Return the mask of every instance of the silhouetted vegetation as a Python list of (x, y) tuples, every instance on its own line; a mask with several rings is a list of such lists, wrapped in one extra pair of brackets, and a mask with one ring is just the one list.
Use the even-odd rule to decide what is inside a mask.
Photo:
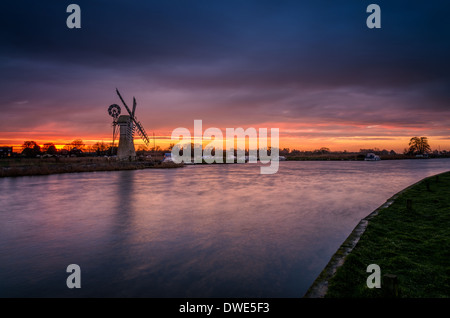
[(284, 148), (279, 151), (280, 156), (284, 156), (288, 160), (363, 160), (368, 153), (372, 153), (379, 156), (383, 160), (409, 159), (424, 158), (450, 158), (450, 151), (444, 150), (431, 150), (431, 146), (429, 145), (427, 137), (411, 137), (409, 144), (409, 148), (405, 148), (404, 153), (397, 153), (393, 150), (389, 150), (376, 148), (368, 149), (361, 149), (357, 152), (341, 151), (331, 151), (329, 148), (325, 147), (311, 151), (302, 151), (294, 149)]
[(45, 143), (43, 147), (42, 148), (42, 153), (50, 155), (56, 155), (58, 152), (56, 146), (52, 143)]
[(416, 137), (418, 136), (410, 138), (409, 147), (405, 154), (414, 155), (422, 155), (427, 154), (431, 152), (431, 148), (429, 144), (428, 143), (428, 138), (426, 137)]
[(22, 151), (21, 153), (23, 156), (31, 158), (31, 157), (35, 157), (41, 154), (41, 150), (39, 145), (34, 141), (25, 141), (22, 146)]

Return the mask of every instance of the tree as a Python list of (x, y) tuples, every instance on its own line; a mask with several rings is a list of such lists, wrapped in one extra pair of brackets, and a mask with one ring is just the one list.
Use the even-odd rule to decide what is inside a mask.
[(75, 148), (78, 150), (82, 150), (85, 145), (81, 139), (77, 139), (71, 142), (72, 149)]
[(36, 156), (41, 154), (40, 146), (34, 141), (25, 141), (22, 146), (22, 154), (26, 156), (27, 157), (36, 157)]
[(29, 148), (29, 149), (33, 149), (36, 145), (37, 147), (37, 143), (34, 141), (24, 141), (24, 144), (23, 142), (22, 148), (23, 150)]
[(288, 148), (282, 148), (284, 149), (280, 150), (279, 155), (284, 156), (285, 156), (289, 155), (290, 151), (290, 149)]
[(145, 155), (148, 150), (148, 148), (144, 145), (139, 145), (137, 150), (136, 153), (137, 155), (141, 156)]
[(170, 143), (168, 149), (168, 151), (171, 151), (175, 145), (175, 143)]
[(108, 145), (106, 144), (102, 141), (103, 142), (98, 142), (93, 145), (93, 149), (96, 151), (97, 155), (104, 155), (108, 149)]
[(323, 147), (318, 150), (314, 150), (314, 153), (325, 154), (326, 154), (330, 153), (330, 149), (326, 147)]
[(147, 146), (143, 145), (139, 145), (137, 151), (139, 151), (143, 152), (148, 151), (148, 150)]
[(41, 151), (44, 153), (52, 155), (56, 154), (57, 152), (56, 146), (52, 143), (45, 143), (42, 148)]
[(409, 148), (408, 152), (411, 154), (425, 154), (430, 152), (431, 148), (429, 144), (428, 145), (428, 141), (427, 137), (417, 137), (417, 136), (411, 138), (409, 144)]

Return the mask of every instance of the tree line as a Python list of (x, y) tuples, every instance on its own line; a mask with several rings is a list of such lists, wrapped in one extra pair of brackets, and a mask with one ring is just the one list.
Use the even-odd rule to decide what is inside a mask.
[[(104, 155), (115, 155), (117, 152), (117, 146), (113, 147), (109, 144), (102, 141), (94, 143), (93, 145), (87, 145), (80, 139), (76, 139), (62, 147), (62, 149), (57, 149), (54, 143), (44, 143), (41, 147), (36, 141), (24, 141), (21, 147), (21, 155), (30, 158), (46, 155), (50, 156), (59, 155), (68, 155), (79, 156), (88, 154)], [(139, 155), (144, 155), (150, 152), (155, 153), (159, 153), (170, 152), (170, 146), (168, 149), (164, 149), (159, 146), (149, 149), (143, 145), (138, 145), (136, 152)]]
[(87, 150), (90, 152), (95, 152), (98, 154), (106, 153), (110, 148), (110, 146), (103, 142), (98, 142), (91, 146), (86, 147), (86, 144), (80, 139), (75, 139), (70, 143), (65, 145), (62, 149), (58, 150), (54, 143), (44, 143), (43, 146), (38, 145), (35, 141), (24, 141), (21, 147), (22, 149), (21, 154), (26, 157), (34, 157), (44, 155), (79, 155)]
[[(117, 147), (113, 147), (102, 141), (91, 145), (87, 145), (80, 139), (76, 139), (65, 145), (62, 149), (58, 150), (54, 143), (46, 143), (41, 146), (34, 141), (23, 141), (21, 154), (26, 157), (34, 157), (44, 155), (80, 155), (84, 152), (95, 153), (98, 155), (113, 155), (117, 152)], [(424, 155), (432, 152), (427, 137), (421, 137), (415, 136), (410, 139), (408, 147), (404, 149), (403, 155)], [(284, 148), (279, 150), (279, 154), (283, 156), (314, 155), (339, 154), (348, 154), (346, 150), (337, 152), (333, 152), (327, 147), (323, 147), (312, 151), (302, 151), (294, 149)], [(174, 144), (172, 144), (166, 149), (162, 149), (159, 145), (149, 149), (143, 145), (139, 145), (136, 151), (138, 155), (144, 155), (150, 152), (155, 152), (159, 153), (170, 152)], [(378, 155), (396, 155), (397, 153), (393, 150), (389, 151), (385, 149), (381, 150), (377, 148), (371, 149), (360, 149), (359, 153), (374, 153)], [(441, 153), (448, 153), (445, 150)], [(435, 149), (434, 153), (438, 152)]]
[[(360, 149), (359, 152), (337, 151), (332, 151), (327, 147), (321, 147), (320, 149), (316, 149), (312, 151), (303, 151), (295, 149), (286, 148), (280, 149), (280, 155), (285, 156), (300, 156), (323, 155), (332, 154), (336, 155), (343, 154), (362, 154), (373, 153), (377, 155), (389, 156), (402, 155), (392, 150), (380, 149), (378, 148)], [(432, 153), (435, 154), (445, 154), (449, 153), (445, 150), (441, 151), (436, 150), (432, 151), (428, 141), (428, 137), (419, 137), (417, 136), (410, 138), (408, 147), (404, 149), (403, 154), (407, 156), (420, 155), (424, 155)]]

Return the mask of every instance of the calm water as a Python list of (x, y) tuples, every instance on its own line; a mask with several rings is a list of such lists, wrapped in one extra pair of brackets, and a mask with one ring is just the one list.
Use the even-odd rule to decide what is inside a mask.
[[(84, 173), (0, 179), (0, 297), (301, 297), (357, 223), (398, 191), (427, 176), (450, 170), (450, 159), (369, 162), (281, 162), (279, 172), (274, 175), (260, 175), (258, 166), (253, 164), (189, 166), (179, 169)], [(77, 263), (81, 268), (81, 289), (68, 289), (66, 285), (66, 266)]]

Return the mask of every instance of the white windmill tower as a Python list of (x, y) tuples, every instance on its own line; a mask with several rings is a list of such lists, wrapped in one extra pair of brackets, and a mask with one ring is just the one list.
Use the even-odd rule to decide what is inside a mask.
[[(113, 143), (114, 143), (116, 127), (118, 124), (119, 128), (119, 144), (117, 152), (117, 156), (118, 160), (136, 160), (136, 154), (134, 146), (134, 134), (136, 131), (147, 146), (148, 146), (150, 141), (141, 123), (137, 119), (135, 115), (136, 105), (136, 101), (133, 96), (133, 107), (131, 111), (130, 109), (124, 101), (117, 88), (116, 91), (119, 97), (129, 114), (130, 115), (122, 115), (118, 116), (120, 113), (120, 107), (115, 104), (111, 105), (109, 109), (110, 114), (114, 118), (113, 125)], [(110, 109), (115, 110), (112, 115)], [(117, 116), (115, 118), (113, 114)]]

